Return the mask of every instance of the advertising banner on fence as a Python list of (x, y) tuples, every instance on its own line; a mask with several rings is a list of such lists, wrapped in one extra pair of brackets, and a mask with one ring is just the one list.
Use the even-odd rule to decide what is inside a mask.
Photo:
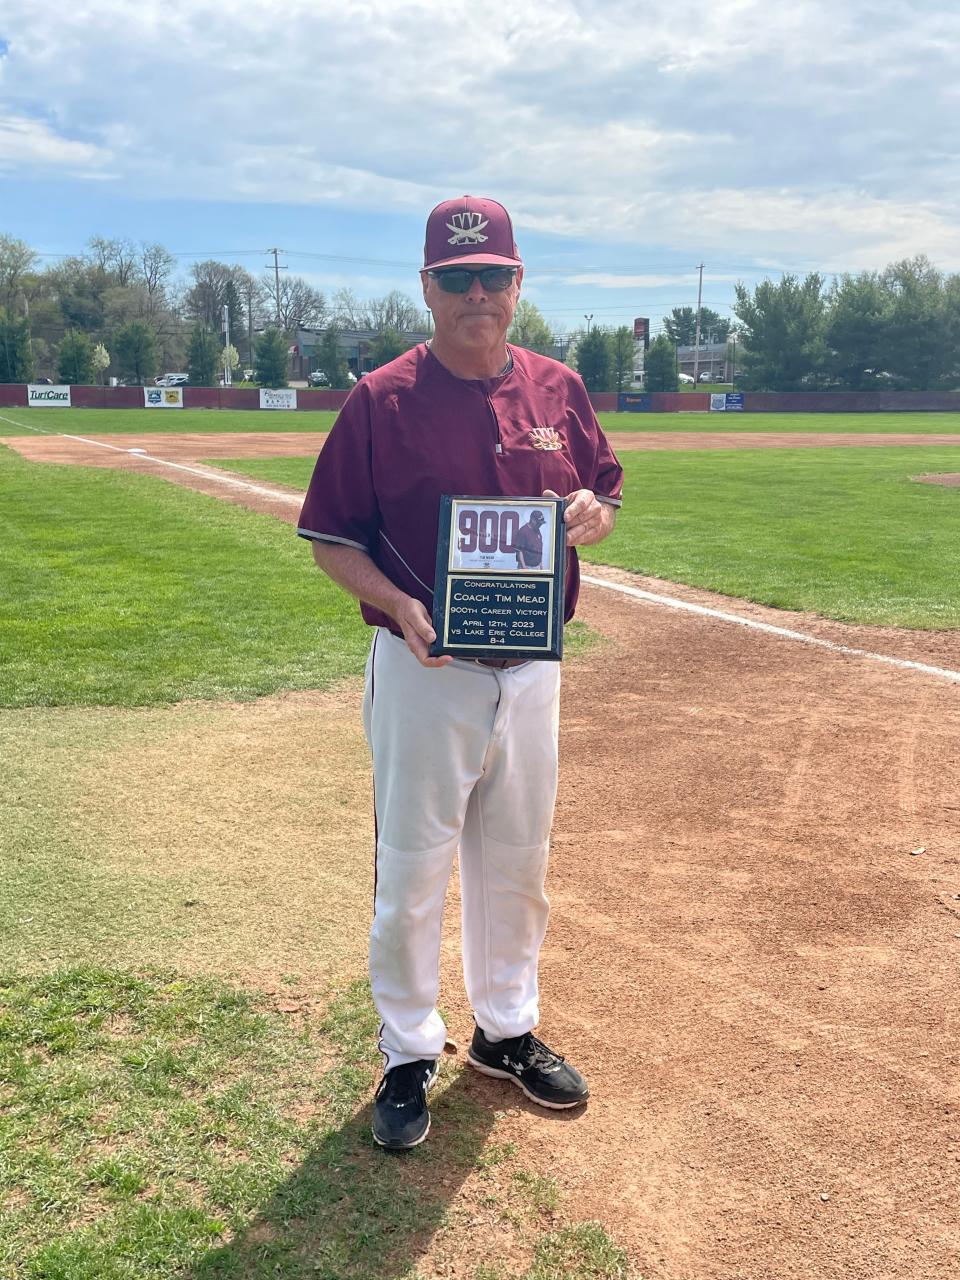
[(71, 407), (71, 394), (69, 385), (50, 385), (28, 384), (28, 406), (47, 407)]
[(271, 410), (295, 410), (297, 406), (297, 391), (293, 388), (281, 388), (277, 389), (265, 388), (260, 388), (260, 408)]
[(744, 411), (744, 393), (740, 392), (726, 393), (726, 411)]
[(618, 396), (618, 412), (646, 412), (651, 410), (651, 398), (648, 393), (622, 392)]
[(183, 407), (183, 387), (144, 387), (144, 404), (146, 408), (178, 409)]
[(710, 393), (710, 411), (725, 411), (727, 407), (726, 400), (726, 393)]

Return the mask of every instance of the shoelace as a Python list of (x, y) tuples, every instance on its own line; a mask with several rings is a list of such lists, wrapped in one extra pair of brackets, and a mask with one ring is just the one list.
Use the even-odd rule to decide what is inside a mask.
[(428, 1074), (422, 1063), (415, 1062), (402, 1065), (391, 1070), (384, 1078), (377, 1093), (377, 1100), (386, 1100), (398, 1106), (417, 1099), (426, 1092), (426, 1082)]
[[(526, 1066), (555, 1066), (564, 1062), (564, 1058), (550, 1049), (530, 1032), (518, 1043), (518, 1051), (523, 1049), (523, 1059)], [(526, 1060), (529, 1053), (529, 1061)]]

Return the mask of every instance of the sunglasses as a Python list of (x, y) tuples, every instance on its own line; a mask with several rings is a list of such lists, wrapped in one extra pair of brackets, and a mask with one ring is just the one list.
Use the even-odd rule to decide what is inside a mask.
[(491, 266), (475, 270), (456, 268), (428, 272), (429, 276), (437, 281), (441, 290), (454, 294), (466, 294), (472, 286), (474, 279), (479, 279), (482, 287), (487, 292), (501, 292), (509, 288), (516, 275), (516, 268)]

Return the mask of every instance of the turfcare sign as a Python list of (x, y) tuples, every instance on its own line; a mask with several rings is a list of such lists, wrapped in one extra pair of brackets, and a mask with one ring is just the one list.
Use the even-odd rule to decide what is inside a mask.
[(441, 498), (432, 624), (438, 637), (429, 650), (432, 655), (451, 654), (458, 657), (495, 659), (512, 658), (561, 660), (562, 654), (566, 544), (563, 517), (564, 499), (445, 496)]
[(144, 387), (144, 404), (146, 408), (178, 409), (183, 407), (183, 387)]
[(47, 407), (71, 407), (71, 389), (69, 385), (50, 385), (28, 384), (28, 406)]
[(259, 396), (260, 408), (268, 410), (297, 410), (297, 390), (293, 388), (260, 388)]

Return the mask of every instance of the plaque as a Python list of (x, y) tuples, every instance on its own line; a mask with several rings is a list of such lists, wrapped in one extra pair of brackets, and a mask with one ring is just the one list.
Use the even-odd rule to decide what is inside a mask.
[(465, 658), (561, 660), (562, 656), (566, 547), (563, 498), (519, 498), (454, 496), (444, 495), (441, 499), (432, 623), (438, 637), (430, 648), (431, 657), (446, 654)]

